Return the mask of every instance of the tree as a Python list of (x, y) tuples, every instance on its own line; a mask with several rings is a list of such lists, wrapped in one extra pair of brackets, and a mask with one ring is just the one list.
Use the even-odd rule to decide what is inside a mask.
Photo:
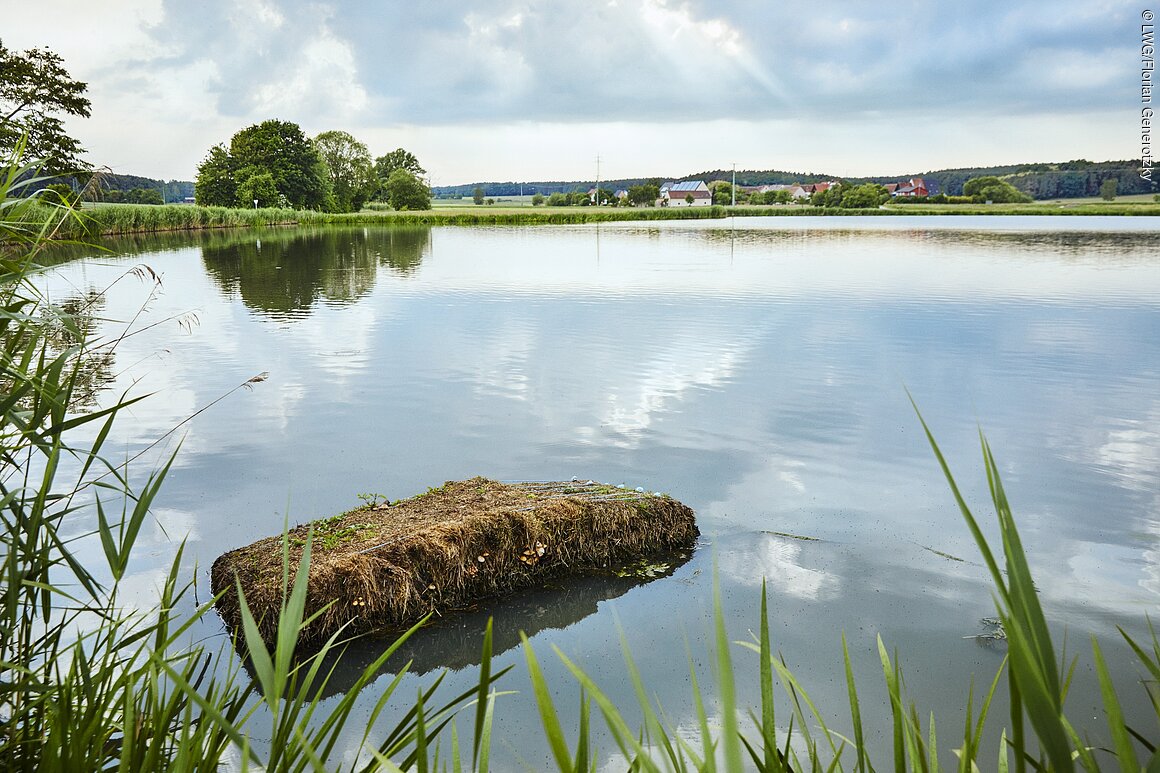
[(994, 176), (983, 176), (968, 180), (963, 187), (963, 194), (972, 197), (976, 203), (990, 202), (997, 203), (1026, 203), (1032, 201), (1031, 197), (1021, 192), (1008, 182), (1002, 180)]
[(85, 151), (76, 140), (66, 134), (59, 114), (88, 117), (90, 113), (90, 102), (84, 95), (88, 84), (73, 79), (65, 69), (61, 58), (47, 49), (30, 49), (21, 53), (7, 49), (0, 40), (0, 153), (11, 155), (22, 137), (27, 137), (24, 152), (26, 158), (44, 159), (44, 171), (52, 175), (88, 169), (88, 165), (78, 158)]
[(840, 203), (843, 208), (876, 208), (890, 199), (890, 194), (884, 186), (872, 183), (867, 183), (854, 187), (845, 192)]
[(653, 206), (660, 196), (659, 185), (651, 183), (643, 183), (645, 184), (630, 186), (628, 189), (628, 199), (633, 206)]
[(390, 205), (394, 210), (427, 210), (431, 208), (431, 196), (430, 189), (415, 175), (403, 169), (396, 169), (390, 176), (386, 183), (386, 188)]
[(248, 167), (239, 174), (239, 182), (236, 196), (239, 206), (250, 206), (267, 208), (278, 206), (281, 202), (281, 195), (272, 174), (268, 171), (260, 170), (254, 167)]
[(1117, 190), (1118, 182), (1116, 178), (1104, 179), (1100, 186), (1100, 195), (1103, 200), (1108, 201), (1113, 201), (1115, 198)]
[(840, 181), (822, 190), (815, 190), (810, 197), (810, 203), (815, 206), (828, 207), (840, 207), (848, 186)]
[(712, 202), (714, 205), (727, 206), (732, 203), (732, 186), (728, 181), (720, 180), (713, 180), (708, 185), (712, 193)]
[(532, 206), (540, 206), (544, 204), (545, 198), (542, 193), (537, 193), (533, 195), (531, 200)]
[(200, 206), (216, 206), (231, 207), (237, 204), (237, 184), (234, 177), (233, 162), (228, 151), (223, 145), (219, 144), (211, 148), (206, 157), (197, 168), (197, 178), (195, 184), (195, 203)]
[(332, 130), (320, 134), (314, 138), (314, 144), (324, 164), (334, 197), (335, 209), (341, 212), (351, 212), (360, 210), (364, 204), (378, 189), (379, 183), (367, 146), (346, 132)]
[(548, 198), (548, 206), (567, 206), (570, 202), (568, 196), (561, 192), (553, 192)]
[(374, 163), (374, 169), (376, 176), (384, 183), (396, 169), (403, 169), (416, 177), (422, 178), (427, 174), (426, 170), (420, 165), (416, 157), (401, 147), (383, 156), (378, 157)]
[(484, 189), (480, 186), (475, 186), (473, 193), (473, 202), (475, 205), (479, 205), (483, 204), (484, 198)]
[[(229, 153), (235, 170), (250, 167), (270, 174), (280, 195), (284, 197), (290, 206), (297, 208), (319, 209), (325, 205), (331, 192), (325, 166), (317, 150), (297, 124), (273, 119), (246, 128), (236, 133), (230, 141)], [(237, 206), (252, 206), (252, 201), (238, 200)]]
[(41, 194), (47, 201), (69, 207), (80, 207), (79, 195), (68, 183), (54, 183), (45, 186)]

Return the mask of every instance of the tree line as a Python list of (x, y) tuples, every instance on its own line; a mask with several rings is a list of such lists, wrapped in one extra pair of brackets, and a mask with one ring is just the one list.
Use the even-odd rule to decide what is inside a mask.
[(414, 155), (401, 148), (373, 160), (366, 145), (345, 131), (330, 130), (311, 138), (294, 122), (272, 119), (238, 130), (227, 144), (214, 145), (199, 166), (195, 186), (195, 203), (206, 206), (247, 207), (276, 207), (341, 212), (359, 211), (370, 200), (384, 201), (397, 210), (430, 209), (430, 189), (422, 178), (426, 173)]

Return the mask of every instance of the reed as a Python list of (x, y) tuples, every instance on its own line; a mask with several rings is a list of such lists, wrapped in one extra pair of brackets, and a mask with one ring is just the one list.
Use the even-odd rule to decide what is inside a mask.
[[(64, 225), (63, 235), (75, 239), (87, 239), (141, 233), (286, 225), (368, 224), (379, 225), (501, 225), (569, 224), (623, 221), (720, 218), (725, 216), (722, 208), (626, 209), (571, 208), (560, 210), (501, 210), (365, 211), (357, 213), (331, 213), (282, 209), (237, 209), (183, 205), (118, 205), (87, 205)], [(31, 223), (47, 222), (52, 216), (52, 206), (39, 203), (31, 207), (27, 215)]]

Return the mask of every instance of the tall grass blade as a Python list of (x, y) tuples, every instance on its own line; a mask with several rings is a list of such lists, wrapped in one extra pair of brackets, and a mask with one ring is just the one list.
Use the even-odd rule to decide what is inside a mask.
[(1102, 700), (1120, 769), (1124, 771), (1139, 771), (1139, 767), (1131, 737), (1127, 729), (1122, 709), (1109, 673), (1099, 644), (1093, 635), (1092, 640), (1092, 649), (1101, 690)]
[(844, 665), (848, 696), (854, 735), (854, 740), (856, 759), (856, 770), (865, 773), (869, 767), (869, 762), (866, 749), (859, 701), (845, 634), (841, 636), (842, 642)]
[(557, 656), (565, 665), (585, 690), (597, 703), (613, 736), (625, 759), (630, 760), (634, 767), (656, 773), (660, 773), (660, 769), (651, 758), (638, 736), (632, 731), (615, 705), (584, 672), (557, 647), (552, 647)]
[(767, 592), (766, 582), (763, 577), (760, 601), (759, 660), (759, 673), (761, 697), (761, 728), (763, 753), (763, 770), (773, 773), (780, 773), (785, 769), (779, 752), (776, 734), (776, 720), (774, 686), (772, 645), (769, 630)]
[(551, 696), (551, 692), (543, 675), (533, 649), (525, 634), (521, 632), (521, 639), (531, 682), (539, 713), (542, 727), (559, 770), (568, 770), (571, 766), (571, 760), (566, 741)]
[(730, 645), (725, 626), (720, 595), (719, 578), (714, 570), (713, 594), (714, 602), (714, 625), (720, 707), (722, 714), (722, 744), (726, 769), (730, 771), (739, 771), (742, 766), (742, 757), (740, 739), (740, 729), (738, 725), (735, 682), (730, 652)]
[(489, 617), (485, 628), (482, 648), (479, 678), (479, 687), (476, 698), (477, 704), (472, 749), (472, 763), (476, 768), (479, 763), (479, 757), (480, 747), (483, 741), (484, 724), (491, 709), (491, 703), (489, 696), (491, 662), (493, 645), (493, 620)]

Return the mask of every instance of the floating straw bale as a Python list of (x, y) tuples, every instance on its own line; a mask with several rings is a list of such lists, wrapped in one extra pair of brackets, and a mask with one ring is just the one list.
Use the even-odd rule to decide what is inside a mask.
[[(479, 478), (448, 483), (406, 501), (370, 505), (293, 529), (288, 535), (291, 583), (310, 529), (314, 529), (306, 614), (322, 613), (300, 634), (299, 645), (316, 646), (340, 629), (351, 634), (381, 629), (403, 629), (430, 613), (440, 614), (465, 607), (478, 600), (532, 586), (562, 574), (590, 572), (666, 551), (690, 548), (699, 534), (690, 508), (669, 497), (590, 482), (504, 483)], [(228, 626), (236, 632), (241, 623), (235, 576), (268, 646), (275, 638), (283, 590), (283, 536), (273, 536), (221, 555), (210, 570), (213, 593), (223, 593), (216, 606)]]

